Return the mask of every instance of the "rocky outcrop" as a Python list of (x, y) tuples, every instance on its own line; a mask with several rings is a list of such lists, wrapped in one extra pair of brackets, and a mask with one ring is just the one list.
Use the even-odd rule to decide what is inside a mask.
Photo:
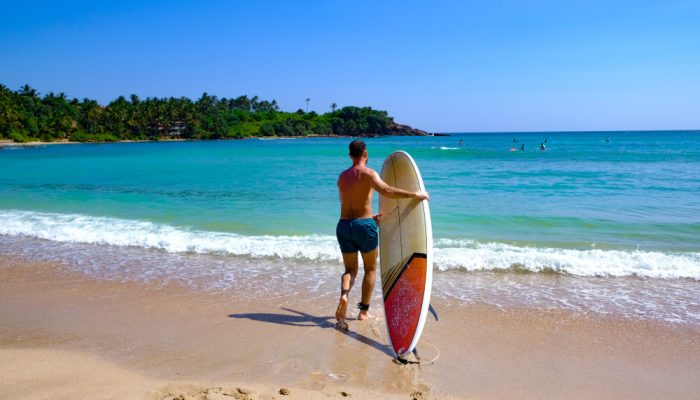
[(379, 136), (389, 135), (404, 136), (429, 136), (428, 132), (410, 127), (411, 126), (391, 122), (385, 131), (379, 134)]
[(389, 134), (393, 135), (414, 136), (428, 136), (429, 134), (425, 131), (413, 128), (407, 125), (393, 123), (389, 125), (388, 131), (389, 129)]

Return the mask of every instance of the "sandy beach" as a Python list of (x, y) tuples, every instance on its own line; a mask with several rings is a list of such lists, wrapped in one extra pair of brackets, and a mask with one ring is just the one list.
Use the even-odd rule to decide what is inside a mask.
[(187, 141), (187, 139), (167, 138), (168, 139), (150, 140), (122, 140), (110, 142), (103, 141), (87, 142), (82, 142), (65, 140), (47, 141), (16, 142), (11, 140), (0, 140), (0, 149), (5, 148), (20, 148), (24, 147), (29, 148), (40, 146), (53, 145), (97, 144), (112, 143), (137, 143), (160, 142), (180, 142)]
[(491, 306), (465, 305), (442, 301), (436, 304), (441, 320), (428, 322), (420, 349), (423, 360), (439, 357), (433, 365), (397, 365), (389, 354), (381, 312), (375, 307), (375, 318), (366, 322), (351, 321), (348, 335), (333, 329), (334, 297), (307, 298), (285, 295), (274, 300), (258, 300), (253, 293), (231, 291), (225, 294), (198, 293), (177, 284), (158, 285), (134, 282), (97, 281), (53, 263), (28, 262), (15, 256), (0, 259), (0, 399), (89, 399), (112, 398), (156, 399), (295, 398), (330, 398), (509, 399), (539, 398), (694, 399), (700, 389), (697, 373), (700, 363), (700, 333), (696, 329), (646, 322), (525, 309), (501, 309)]

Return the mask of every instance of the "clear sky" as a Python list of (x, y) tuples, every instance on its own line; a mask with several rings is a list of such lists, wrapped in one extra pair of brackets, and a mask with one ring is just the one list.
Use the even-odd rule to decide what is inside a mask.
[(119, 95), (199, 97), (203, 91), (225, 98), (245, 94), (278, 101), (283, 110), (291, 111), (305, 107), (304, 99), (311, 98), (310, 109), (326, 113), (332, 103), (387, 109), (396, 121), (434, 132), (575, 130), (700, 129), (700, 1), (418, 1), (129, 1), (0, 1), (0, 82), (14, 90), (26, 82), (41, 92), (64, 92), (70, 97), (89, 97), (105, 103)]

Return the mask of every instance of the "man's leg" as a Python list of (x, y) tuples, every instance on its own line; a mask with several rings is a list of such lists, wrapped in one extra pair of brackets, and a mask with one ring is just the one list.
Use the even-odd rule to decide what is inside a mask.
[(339, 303), (336, 312), (336, 319), (340, 322), (345, 322), (348, 300), (348, 294), (354, 284), (358, 271), (358, 257), (356, 252), (354, 253), (344, 253), (342, 254), (345, 267), (345, 271), (341, 278), (341, 293)]
[[(376, 279), (376, 264), (378, 252), (377, 249), (371, 251), (366, 253), (362, 253), (364, 268), (364, 276), (362, 286), (362, 298), (361, 302), (364, 304), (370, 304), (371, 299)], [(361, 310), (358, 316), (358, 320), (363, 320), (369, 317), (369, 312)]]

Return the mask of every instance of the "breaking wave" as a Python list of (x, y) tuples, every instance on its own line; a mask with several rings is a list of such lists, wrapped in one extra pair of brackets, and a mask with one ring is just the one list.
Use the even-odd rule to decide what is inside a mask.
[[(243, 235), (232, 233), (204, 231), (144, 221), (82, 215), (9, 210), (2, 210), (0, 214), (0, 235), (23, 236), (59, 242), (120, 246), (130, 246), (160, 250), (173, 253), (225, 254), (259, 258), (285, 258), (340, 262), (341, 258), (335, 237), (324, 235), (311, 235), (301, 236)], [(435, 243), (434, 258), (435, 268), (439, 270), (531, 272), (560, 273), (581, 276), (638, 276), (656, 278), (683, 278), (700, 279), (700, 252), (670, 253), (643, 251), (601, 250), (596, 249), (586, 250), (513, 246), (501, 243), (482, 243), (466, 240), (437, 239)]]

